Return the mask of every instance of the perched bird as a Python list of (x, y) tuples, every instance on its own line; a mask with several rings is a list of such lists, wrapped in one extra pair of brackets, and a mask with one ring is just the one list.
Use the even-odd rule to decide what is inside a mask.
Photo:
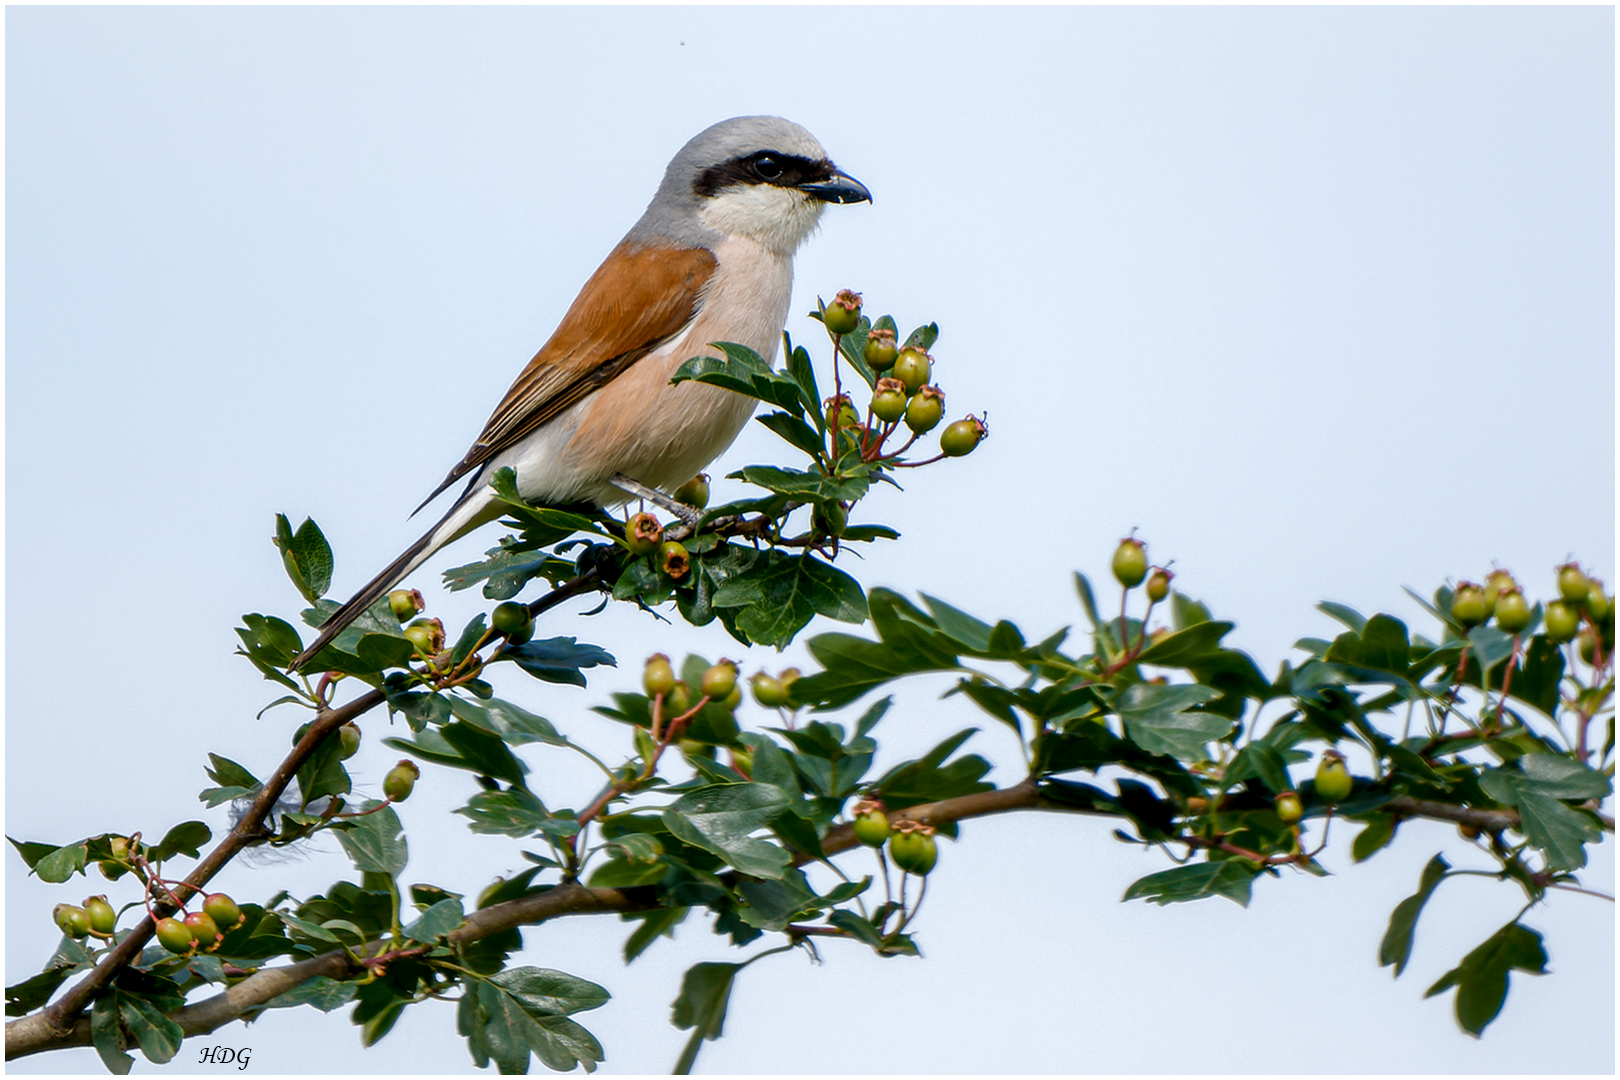
[(726, 119), (695, 136), (673, 157), (647, 210), (586, 283), (551, 337), (518, 376), (467, 453), (422, 505), (470, 473), (470, 483), (440, 521), (328, 618), (316, 639), (291, 665), (300, 667), (439, 548), (502, 514), (487, 482), (499, 468), (512, 467), (520, 495), (535, 504), (622, 504), (631, 497), (610, 478), (622, 474), (650, 488), (669, 491), (693, 477), (731, 444), (753, 412), (755, 401), (727, 390), (693, 382), (670, 386), (672, 372), (693, 356), (718, 355), (711, 342), (738, 342), (773, 362), (789, 310), (794, 252), (813, 233), (825, 204), (871, 201), (867, 187), (836, 168), (818, 141), (805, 128), (779, 117), (755, 116)]

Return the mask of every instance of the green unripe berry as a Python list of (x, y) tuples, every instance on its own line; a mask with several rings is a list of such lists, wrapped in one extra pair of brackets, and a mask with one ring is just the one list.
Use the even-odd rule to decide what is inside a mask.
[(98, 895), (87, 898), (83, 905), (91, 930), (99, 934), (110, 934), (116, 929), (117, 913), (104, 895)]
[(944, 394), (937, 387), (926, 385), (919, 389), (911, 399), (905, 410), (905, 425), (918, 436), (935, 428), (943, 418)]
[(502, 603), (495, 608), (491, 617), (491, 626), (495, 631), (504, 635), (520, 630), (530, 619), (527, 605), (512, 601)]
[(1146, 593), (1150, 601), (1154, 603), (1162, 602), (1168, 595), (1173, 574), (1165, 568), (1154, 568), (1147, 581)]
[(894, 331), (886, 328), (871, 329), (861, 355), (869, 368), (876, 372), (886, 371), (894, 365), (899, 353)]
[(683, 681), (677, 681), (666, 695), (663, 713), (665, 719), (681, 716), (691, 708), (694, 700), (690, 687)]
[(1583, 662), (1589, 665), (1594, 664), (1596, 655), (1596, 645), (1594, 636), (1591, 630), (1583, 627), (1579, 632), (1577, 638), (1578, 651)]
[(887, 815), (878, 805), (862, 811), (858, 810), (853, 819), (852, 827), (855, 838), (864, 845), (875, 848), (882, 847), (890, 836), (891, 828)]
[(926, 876), (937, 862), (937, 847), (931, 826), (912, 826), (892, 832), (888, 840), (890, 856), (897, 867), (906, 872), (921, 876)]
[(225, 929), (235, 928), (243, 922), (244, 916), (239, 906), (230, 895), (221, 892), (207, 895), (203, 901), (202, 910), (216, 925)]
[(1495, 569), (1487, 576), (1484, 588), (1487, 613), (1487, 617), (1494, 615), (1497, 602), (1501, 594), (1505, 589), (1518, 586), (1509, 571), (1499, 569)]
[(649, 698), (668, 693), (676, 685), (676, 678), (669, 657), (661, 652), (651, 656), (647, 659), (643, 674), (643, 690)]
[(1590, 581), (1576, 563), (1568, 563), (1557, 568), (1557, 584), (1560, 595), (1564, 600), (1576, 602), (1584, 601), (1590, 593)]
[(92, 927), (89, 916), (83, 908), (64, 903), (56, 905), (53, 909), (53, 920), (60, 930), (70, 938), (81, 939), (89, 935)]
[(360, 728), (354, 722), (349, 722), (340, 727), (337, 733), (340, 743), (339, 757), (342, 761), (351, 758), (358, 751), (362, 737)]
[(1545, 613), (1545, 630), (1547, 638), (1555, 644), (1559, 644), (1572, 640), (1580, 629), (1580, 614), (1576, 607), (1564, 600), (1555, 600), (1548, 604)]
[(626, 544), (632, 555), (638, 557), (655, 551), (662, 539), (662, 528), (654, 515), (647, 513), (637, 513), (626, 522)]
[(836, 430), (861, 427), (860, 418), (851, 401), (847, 395), (837, 395), (824, 401), (824, 418), (827, 428)]
[(1318, 798), (1330, 805), (1340, 802), (1349, 795), (1353, 787), (1353, 778), (1345, 765), (1343, 756), (1331, 750), (1324, 753), (1316, 771), (1315, 782), (1315, 792)]
[(752, 751), (745, 748), (732, 748), (728, 750), (732, 769), (745, 777), (751, 779), (753, 759)]
[(700, 473), (679, 487), (673, 495), (678, 502), (700, 509), (707, 508), (711, 497), (710, 478), (707, 473)]
[(1280, 819), (1286, 824), (1292, 824), (1299, 821), (1303, 814), (1303, 808), (1299, 796), (1293, 792), (1285, 792), (1276, 796), (1274, 803), (1274, 809)]
[(432, 637), (431, 630), (424, 626), (411, 625), (405, 628), (403, 634), (412, 644), (417, 654), (424, 657), (434, 655), (435, 651), (432, 646)]
[(199, 948), (209, 950), (216, 947), (222, 936), (214, 919), (203, 910), (185, 915), (184, 924)]
[(659, 547), (658, 560), (665, 574), (677, 581), (683, 578), (690, 572), (690, 556), (688, 550), (678, 541), (665, 541)]
[(870, 406), (873, 416), (886, 423), (896, 423), (907, 411), (907, 396), (903, 384), (895, 379), (885, 377), (879, 379), (875, 387)]
[(1479, 586), (1470, 582), (1460, 582), (1454, 593), (1451, 608), (1451, 615), (1465, 628), (1470, 629), (1485, 622), (1490, 615), (1485, 590)]
[(750, 679), (754, 699), (759, 705), (769, 708), (777, 708), (785, 702), (785, 696), (781, 682), (777, 679), (761, 671)]
[(970, 416), (947, 426), (940, 436), (941, 451), (948, 457), (957, 457), (971, 453), (986, 436), (987, 429), (983, 422), (977, 418)]
[(800, 678), (801, 672), (795, 667), (790, 667), (781, 671), (777, 677), (781, 685), (784, 696), (784, 704), (791, 707), (795, 705), (792, 694), (793, 685)]
[(1600, 623), (1613, 616), (1613, 599), (1605, 594), (1602, 582), (1594, 579), (1590, 582), (1590, 587), (1586, 602), (1587, 610), (1594, 620)]
[(419, 767), (409, 759), (403, 759), (386, 774), (383, 783), (383, 791), (387, 799), (392, 802), (403, 802), (409, 797), (420, 774)]
[(849, 290), (841, 290), (835, 297), (833, 303), (826, 306), (823, 312), (823, 321), (828, 330), (837, 335), (844, 335), (852, 332), (858, 328), (862, 299), (861, 295)]
[(1130, 536), (1121, 540), (1112, 558), (1111, 568), (1116, 580), (1126, 588), (1133, 588), (1142, 582), (1147, 575), (1148, 563), (1144, 543)]
[(186, 954), (193, 950), (195, 942), (189, 929), (181, 920), (171, 917), (167, 917), (157, 921), (155, 935), (161, 946), (168, 951), (175, 954)]
[(915, 394), (920, 388), (931, 381), (932, 358), (926, 351), (916, 346), (908, 346), (900, 350), (891, 370), (891, 375), (903, 384), (908, 394)]
[(722, 660), (708, 668), (702, 676), (700, 685), (701, 693), (713, 702), (720, 702), (729, 697), (736, 688), (738, 670), (735, 664), (728, 660)]
[(1515, 587), (1502, 590), (1497, 597), (1495, 615), (1498, 626), (1507, 633), (1516, 634), (1523, 630), (1529, 625), (1531, 618), (1531, 609), (1521, 590)]
[(387, 597), (390, 609), (395, 618), (402, 623), (414, 617), (425, 608), (425, 600), (419, 590), (396, 589), (390, 592)]

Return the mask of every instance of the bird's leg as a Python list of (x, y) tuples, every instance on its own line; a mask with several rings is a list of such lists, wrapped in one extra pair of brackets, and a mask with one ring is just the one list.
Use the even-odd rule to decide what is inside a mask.
[(647, 486), (621, 473), (614, 473), (609, 482), (630, 494), (650, 502), (673, 514), (691, 529), (695, 529), (704, 514), (701, 510), (679, 502), (662, 492)]

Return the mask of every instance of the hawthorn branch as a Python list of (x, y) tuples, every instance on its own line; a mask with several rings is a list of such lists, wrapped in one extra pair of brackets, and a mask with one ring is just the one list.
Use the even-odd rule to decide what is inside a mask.
[[(596, 889), (569, 881), (544, 891), (473, 912), (447, 939), (452, 946), (465, 946), (499, 933), (569, 915), (612, 914), (656, 909), (660, 904), (655, 886)], [(362, 973), (352, 954), (341, 949), (284, 966), (262, 969), (216, 995), (171, 1014), (187, 1037), (206, 1034), (269, 1003), (275, 998), (318, 976), (343, 980)], [(1116, 816), (1052, 800), (1041, 793), (1033, 777), (1016, 785), (910, 807), (890, 815), (937, 827), (956, 821), (1024, 810)], [(6, 1060), (91, 1042), (88, 1018), (78, 1015), (66, 1023), (52, 1023), (47, 1009), (6, 1025)], [(1383, 808), (1406, 817), (1435, 819), (1472, 825), (1490, 833), (1520, 827), (1519, 815), (1510, 810), (1482, 810), (1397, 795)], [(321, 717), (305, 739), (320, 740), (315, 728), (328, 732), (381, 701), (376, 692)], [(830, 856), (859, 846), (850, 823), (833, 826), (822, 840), (823, 853)], [(198, 869), (230, 858), (219, 854), (231, 842), (229, 838)], [(792, 933), (824, 933), (817, 928), (793, 926)], [(109, 963), (106, 959), (94, 974), (73, 989), (76, 993)], [(807, 855), (797, 855), (795, 866), (814, 861)]]
[[(379, 690), (373, 690), (338, 708), (322, 710), (303, 736), (254, 797), (246, 813), (220, 843), (204, 857), (182, 883), (168, 893), (181, 903), (198, 893), (236, 854), (263, 836), (265, 820), (302, 765), (311, 757), (319, 745), (346, 723), (385, 702), (385, 694)], [(38, 1013), (7, 1024), (7, 1058), (11, 1055), (14, 1028), (24, 1025), (41, 1028), (44, 1033), (59, 1035), (72, 1030), (95, 995), (136, 958), (155, 931), (156, 918), (149, 912), (117, 946), (84, 978), (58, 1000)], [(153, 907), (159, 918), (176, 909), (176, 904), (166, 898)]]

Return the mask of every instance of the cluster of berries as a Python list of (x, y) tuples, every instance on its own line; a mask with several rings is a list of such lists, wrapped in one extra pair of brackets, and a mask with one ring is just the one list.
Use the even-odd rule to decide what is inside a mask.
[[(1555, 568), (1559, 598), (1548, 603), (1544, 612), (1544, 630), (1548, 639), (1558, 645), (1577, 639), (1581, 657), (1587, 664), (1607, 664), (1614, 648), (1614, 598), (1605, 592), (1603, 582), (1587, 575), (1576, 562), (1570, 562)], [(1450, 614), (1467, 629), (1494, 621), (1505, 633), (1518, 634), (1529, 626), (1533, 613), (1520, 585), (1507, 570), (1495, 569), (1487, 576), (1484, 586), (1466, 581), (1459, 583), (1453, 594)]]
[[(878, 375), (869, 405), (870, 415), (883, 425), (875, 430), (877, 447), (903, 422), (916, 438), (934, 429), (943, 419), (944, 392), (932, 382), (933, 358), (920, 344), (899, 345), (893, 330), (875, 327), (869, 331), (861, 355), (867, 366)], [(860, 324), (862, 296), (848, 289), (840, 291), (821, 314), (825, 327), (836, 339), (856, 331)], [(947, 425), (939, 437), (942, 455), (956, 458), (972, 452), (988, 433), (983, 419), (971, 416)], [(866, 429), (846, 394), (827, 400), (826, 424), (854, 443)]]
[(891, 822), (881, 801), (874, 799), (862, 799), (852, 809), (852, 828), (855, 838), (867, 847), (880, 848), (887, 843), (889, 856), (900, 870), (921, 877), (926, 876), (937, 862), (936, 830), (931, 826), (903, 818), (896, 823)]
[[(677, 679), (669, 657), (660, 653), (647, 658), (643, 674), (643, 688), (649, 699), (663, 695), (663, 712), (670, 717), (681, 717), (690, 711), (699, 699), (687, 683)], [(698, 695), (728, 711), (734, 711), (741, 702), (742, 696), (738, 681), (738, 669), (733, 661), (722, 659), (705, 670), (697, 689)]]

